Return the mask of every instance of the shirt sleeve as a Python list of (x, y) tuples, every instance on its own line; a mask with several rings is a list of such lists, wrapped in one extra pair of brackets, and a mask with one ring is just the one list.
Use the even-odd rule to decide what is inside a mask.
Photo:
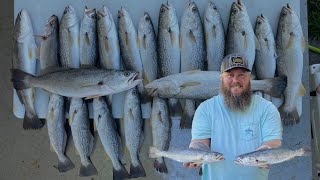
[(264, 114), (262, 118), (262, 124), (261, 122), (262, 128), (262, 142), (265, 142), (271, 140), (282, 140), (282, 136), (283, 130), (282, 124), (279, 112), (276, 107), (272, 104), (270, 102), (270, 104), (266, 109)]
[(192, 124), (191, 135), (192, 133), (192, 139), (206, 139), (211, 138), (211, 125), (209, 116), (209, 112), (207, 109), (206, 101), (200, 104), (200, 105), (197, 109), (194, 116)]

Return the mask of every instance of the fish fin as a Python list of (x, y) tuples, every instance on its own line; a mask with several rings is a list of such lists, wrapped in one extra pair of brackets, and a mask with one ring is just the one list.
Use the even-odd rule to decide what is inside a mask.
[(181, 117), (182, 113), (182, 110), (181, 105), (178, 99), (175, 99), (171, 98), (169, 99), (168, 100), (168, 106), (169, 112), (171, 117)]
[(109, 43), (107, 39), (108, 39), (107, 35), (104, 40), (105, 51), (108, 52), (109, 52)]
[(305, 37), (303, 36), (301, 40), (301, 45), (303, 53), (305, 51), (307, 46), (306, 45)]
[(273, 57), (274, 55), (274, 57), (276, 60), (278, 56), (275, 50)]
[(157, 147), (151, 146), (150, 145), (148, 156), (151, 158), (155, 158), (162, 157), (159, 155), (161, 151), (156, 148)]
[(161, 116), (161, 112), (159, 111), (157, 114), (158, 118), (161, 123), (162, 125), (163, 123), (163, 121)]
[(69, 158), (65, 156), (64, 161), (60, 161), (59, 160), (58, 165), (54, 165), (54, 167), (58, 169), (60, 173), (61, 172), (66, 172), (74, 168), (75, 166)]
[(154, 161), (153, 165), (156, 171), (160, 172), (161, 173), (168, 173), (168, 169), (167, 168), (164, 159), (163, 161), (163, 157), (160, 158), (162, 158), (162, 162), (160, 162), (157, 160)]
[(75, 155), (79, 156), (79, 153), (77, 149), (75, 147)]
[(192, 43), (196, 43), (196, 39), (192, 30), (190, 30), (188, 36), (190, 39)]
[(201, 70), (189, 70), (191, 71), (182, 72), (185, 74), (190, 75), (196, 73), (201, 72)]
[(86, 32), (85, 35), (85, 41), (86, 45), (88, 45), (89, 47), (90, 43), (90, 40), (88, 32)]
[(131, 108), (130, 107), (129, 112), (130, 119), (134, 119), (134, 116)]
[(300, 148), (299, 151), (299, 156), (311, 156), (312, 154), (312, 150), (304, 148)]
[(286, 47), (288, 49), (292, 47), (294, 42), (294, 33), (292, 32), (291, 31), (290, 36), (288, 43)]
[(39, 129), (43, 127), (44, 125), (45, 124), (43, 120), (39, 119), (38, 116), (34, 110), (28, 110), (26, 109), (23, 122), (23, 129)]
[(305, 89), (302, 83), (301, 85), (300, 83), (298, 95), (300, 96), (304, 96), (305, 94)]
[[(94, 132), (97, 132), (97, 122), (98, 124), (97, 120), (94, 120), (93, 124)], [(100, 115), (99, 114), (99, 116), (100, 116)]]
[(71, 125), (74, 120), (76, 113), (77, 115), (77, 110), (76, 110), (72, 113), (71, 118), (69, 114), (69, 118), (68, 120), (70, 127)]
[(260, 44), (256, 36), (254, 35), (255, 44), (255, 48), (256, 50), (260, 50), (261, 49)]
[(137, 166), (136, 167), (131, 164), (130, 165), (130, 178), (132, 178), (145, 177), (146, 175), (145, 171), (140, 161), (139, 160), (139, 165)]
[(47, 117), (47, 120), (52, 119), (50, 120), (54, 119), (54, 108), (52, 107), (49, 111), (48, 113), (49, 117), (48, 119)]
[(150, 82), (146, 75), (145, 70), (144, 68), (142, 72), (143, 84), (145, 85), (149, 83), (150, 83)]
[(270, 83), (271, 84), (271, 88), (267, 88), (263, 90), (263, 92), (268, 94), (274, 97), (278, 97), (277, 98), (281, 97), (282, 94), (287, 86), (287, 77), (285, 76), (281, 76), (277, 77), (269, 79), (264, 79), (268, 81), (269, 81), (268, 84)]
[(216, 38), (216, 26), (214, 24), (211, 29), (212, 37), (215, 38)]
[(280, 116), (282, 121), (285, 126), (287, 126), (297, 124), (300, 122), (300, 118), (296, 107), (294, 107), (292, 111), (287, 111), (284, 106), (285, 105), (281, 105), (279, 108)]
[[(72, 47), (73, 45), (73, 39), (72, 32), (71, 34), (69, 28), (67, 28), (67, 30), (69, 37), (68, 35), (69, 39), (68, 37), (69, 43), (69, 47)], [(79, 37), (79, 39), (80, 39), (80, 38)]]
[(97, 98), (101, 96), (104, 96), (102, 95), (98, 95), (100, 94), (96, 95), (85, 97), (85, 101), (86, 100)]
[(28, 50), (28, 56), (29, 60), (32, 60), (34, 55), (33, 52), (33, 48), (29, 47)]
[(11, 69), (11, 80), (13, 83), (14, 88), (17, 90), (21, 90), (29, 88), (31, 88), (30, 84), (29, 83), (29, 79), (33, 78), (34, 76), (21, 70), (17, 69)]
[(173, 32), (172, 32), (170, 28), (169, 31), (168, 31), (170, 35), (170, 41), (172, 48), (174, 46), (175, 40)]
[(89, 162), (90, 162), (87, 166), (81, 165), (79, 175), (80, 177), (84, 177), (91, 176), (99, 174), (98, 173), (95, 167), (92, 163), (90, 159)]
[(180, 121), (180, 128), (183, 129), (189, 129), (191, 128), (193, 119), (194, 113), (196, 107), (195, 106), (195, 101), (191, 100), (186, 99), (185, 105), (183, 109), (183, 113)]
[(181, 33), (179, 33), (179, 47), (181, 50), (182, 46), (182, 40)]
[(146, 35), (144, 34), (142, 38), (141, 43), (142, 45), (139, 46), (144, 48), (142, 49), (146, 49)]
[(50, 145), (50, 150), (51, 152), (55, 152), (53, 147), (51, 143)]
[(119, 170), (117, 170), (113, 168), (113, 179), (116, 180), (120, 180), (127, 179), (131, 176), (129, 174), (123, 165), (123, 164), (120, 163), (121, 167), (121, 169)]
[(41, 71), (39, 74), (39, 76), (46, 74), (55, 72), (64, 71), (69, 69), (73, 69), (72, 68), (62, 67), (49, 67), (47, 68), (46, 68), (42, 70)]
[(193, 82), (189, 82), (181, 85), (180, 87), (182, 88), (186, 88), (186, 87), (200, 85), (201, 83), (200, 82), (192, 81)]

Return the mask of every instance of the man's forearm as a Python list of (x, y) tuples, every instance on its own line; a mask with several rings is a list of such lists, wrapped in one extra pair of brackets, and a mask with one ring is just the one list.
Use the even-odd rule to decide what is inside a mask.
[(189, 147), (189, 148), (198, 149), (205, 149), (209, 148), (210, 150), (210, 139), (193, 139), (195, 140), (191, 140)]

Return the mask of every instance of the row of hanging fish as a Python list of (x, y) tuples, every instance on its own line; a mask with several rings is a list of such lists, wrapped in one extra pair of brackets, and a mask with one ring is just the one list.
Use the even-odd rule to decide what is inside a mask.
[[(159, 150), (167, 150), (170, 132), (169, 123), (169, 113), (173, 116), (180, 116), (181, 110), (179, 99), (207, 99), (218, 93), (219, 69), (224, 54), (237, 53), (243, 53), (249, 61), (251, 66), (255, 65), (255, 74), (258, 80), (252, 80), (253, 90), (263, 91), (274, 97), (279, 97), (284, 90), (285, 102), (280, 108), (281, 117), (285, 124), (293, 124), (299, 121), (294, 102), (297, 95), (303, 92), (301, 81), (303, 62), (303, 39), (301, 27), (298, 17), (289, 5), (282, 8), (278, 28), (277, 41), (274, 40), (267, 18), (262, 15), (257, 18), (255, 35), (245, 7), (242, 1), (238, 0), (231, 5), (229, 23), (226, 38), (219, 13), (213, 2), (209, 2), (204, 18), (203, 26), (196, 3), (190, 2), (182, 17), (180, 26), (173, 4), (167, 2), (161, 5), (159, 15), (158, 35), (156, 36), (149, 14), (145, 13), (140, 20), (137, 32), (128, 12), (122, 7), (118, 12), (118, 30), (108, 9), (104, 7), (96, 13), (95, 9), (86, 8), (81, 23), (78, 19), (76, 12), (70, 5), (66, 7), (60, 22), (59, 29), (52, 30), (54, 15), (49, 19), (44, 31), (40, 53), (41, 74), (35, 76), (36, 47), (29, 17), (23, 18), (25, 10), (20, 11), (15, 24), (14, 42), (13, 81), (20, 100), (26, 108), (26, 113), (23, 124), (25, 129), (34, 129), (41, 128), (44, 124), (37, 116), (34, 109), (34, 91), (32, 87), (39, 87), (55, 94), (49, 99), (57, 99), (61, 100), (62, 96), (70, 97), (69, 123), (72, 128), (73, 123), (88, 124), (89, 120), (86, 114), (80, 107), (87, 110), (81, 97), (93, 98), (93, 111), (97, 112), (99, 96), (110, 95), (107, 102), (112, 101), (110, 111), (114, 117), (115, 111), (125, 120), (134, 119), (135, 124), (125, 123), (126, 135), (126, 141), (132, 160), (130, 173), (131, 177), (146, 176), (138, 157), (139, 150), (143, 141), (141, 103), (152, 101), (148, 94), (163, 97), (153, 99), (153, 105), (151, 115), (153, 143)], [(87, 131), (82, 138), (87, 142), (86, 147), (77, 146), (84, 168), (80, 168), (80, 175), (89, 175), (97, 173), (88, 159), (92, 151), (91, 146), (92, 138)], [(190, 127), (196, 106), (195, 100), (186, 100), (182, 109), (181, 127)], [(103, 143), (107, 153), (117, 160), (112, 160), (116, 177), (128, 177), (117, 155), (112, 154), (109, 143)], [(158, 158), (153, 165), (159, 172), (168, 172), (162, 157)], [(60, 159), (68, 168), (57, 168), (66, 171), (71, 167), (70, 163), (64, 158)], [(55, 110), (49, 103), (47, 117), (54, 114)], [(106, 119), (104, 115), (94, 112), (95, 119)], [(86, 121), (78, 121), (74, 119), (83, 113), (80, 117), (87, 117)], [(51, 59), (56, 62), (51, 65), (56, 67), (59, 65), (67, 69), (53, 68), (50, 64)], [(65, 143), (61, 144), (59, 155), (64, 153)], [(279, 77), (274, 79), (276, 68), (279, 76), (283, 75), (287, 78)], [(112, 70), (103, 70), (92, 68), (94, 66)], [(52, 41), (56, 41), (46, 47), (45, 42)], [(106, 137), (99, 137), (103, 142)], [(196, 70), (210, 70), (205, 72)], [(137, 89), (130, 89), (137, 85)], [(80, 109), (71, 109), (75, 106)], [(60, 137), (62, 142), (65, 137)], [(120, 69), (133, 70), (124, 71)], [(59, 31), (59, 35), (54, 35)]]

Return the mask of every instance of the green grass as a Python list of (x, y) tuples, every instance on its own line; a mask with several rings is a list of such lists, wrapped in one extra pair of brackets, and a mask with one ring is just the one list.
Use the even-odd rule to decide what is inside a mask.
[(308, 0), (308, 24), (309, 36), (313, 39), (315, 39), (320, 40), (320, 0)]

